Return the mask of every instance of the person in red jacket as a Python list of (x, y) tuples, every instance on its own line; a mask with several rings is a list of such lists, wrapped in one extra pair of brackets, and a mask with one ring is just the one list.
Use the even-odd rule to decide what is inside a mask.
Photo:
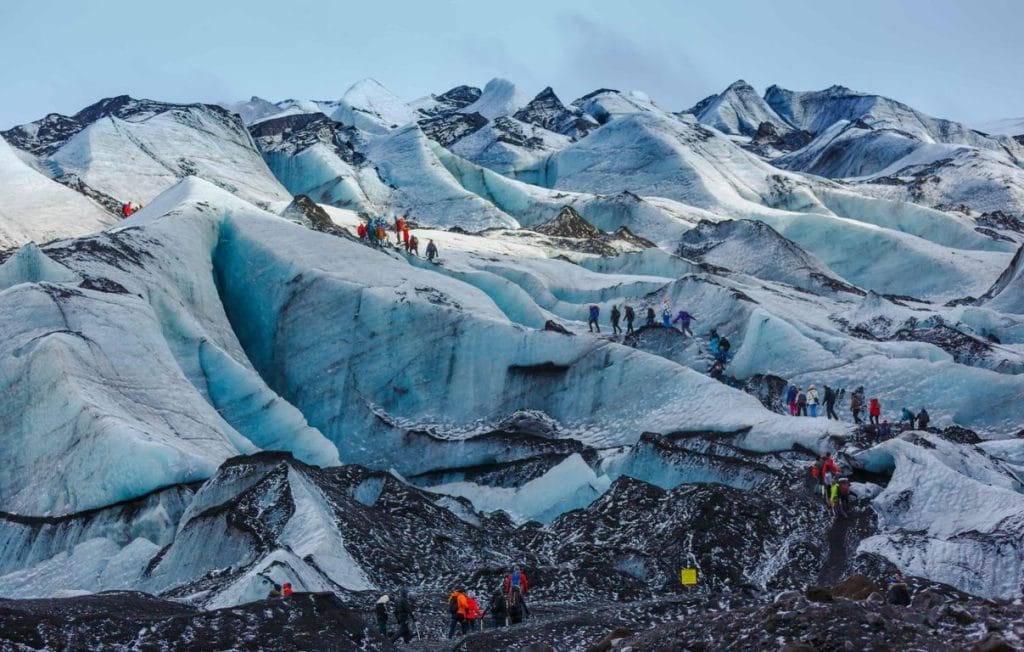
[[(527, 576), (519, 568), (515, 568), (514, 571), (507, 576), (504, 583), (504, 590), (508, 597), (509, 613), (513, 623), (519, 622), (523, 613), (529, 616), (529, 610), (526, 604), (525, 597), (528, 591), (529, 586)], [(514, 616), (518, 611), (519, 617)]]
[(395, 223), (396, 241), (396, 245), (402, 245), (402, 233), (405, 228), (405, 222), (404, 218), (400, 216), (396, 218)]
[(366, 225), (360, 222), (357, 228), (357, 234), (360, 240), (365, 240), (367, 236), (367, 230)]
[(818, 480), (823, 497), (828, 503), (828, 492), (830, 488), (827, 482), (829, 478), (836, 478), (840, 475), (839, 468), (833, 459), (831, 453), (827, 453), (822, 459), (818, 472), (816, 476)]
[(283, 597), (290, 597), (293, 592), (292, 585), (289, 583), (284, 583), (282, 586), (282, 593)]
[(504, 587), (505, 592), (509, 593), (515, 588), (519, 590), (525, 596), (528, 592), (528, 581), (526, 575), (521, 570), (517, 568), (505, 578)]
[(878, 398), (872, 397), (869, 402), (869, 422), (877, 426), (879, 424), (879, 419), (881, 411), (880, 403)]
[(469, 629), (472, 630), (477, 628), (479, 623), (479, 628), (482, 629), (483, 614), (479, 606), (478, 602), (473, 594), (468, 594), (466, 601), (466, 619), (469, 623)]

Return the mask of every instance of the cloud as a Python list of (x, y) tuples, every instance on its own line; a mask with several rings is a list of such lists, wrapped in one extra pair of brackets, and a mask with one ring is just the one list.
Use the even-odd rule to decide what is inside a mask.
[(562, 69), (557, 75), (560, 85), (572, 89), (573, 93), (582, 94), (603, 86), (624, 90), (641, 90), (670, 109), (687, 108), (694, 98), (705, 91), (710, 85), (681, 45), (675, 45), (670, 51), (652, 40), (642, 42), (611, 27), (597, 22), (576, 10), (560, 14), (559, 25), (566, 35), (566, 52)]

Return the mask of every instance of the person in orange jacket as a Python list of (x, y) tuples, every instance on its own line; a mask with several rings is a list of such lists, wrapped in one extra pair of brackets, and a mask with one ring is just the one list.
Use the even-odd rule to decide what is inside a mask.
[(449, 595), (448, 606), (451, 618), (449, 627), (448, 638), (454, 638), (456, 627), (459, 626), (463, 634), (468, 633), (469, 621), (467, 620), (468, 604), (468, 599), (465, 593), (462, 589), (457, 589)]

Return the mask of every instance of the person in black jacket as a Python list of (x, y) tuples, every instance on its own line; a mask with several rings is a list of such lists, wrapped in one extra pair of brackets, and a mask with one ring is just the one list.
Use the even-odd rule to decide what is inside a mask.
[(392, 643), (396, 641), (401, 637), (406, 644), (410, 642), (412, 638), (411, 624), (416, 621), (412, 602), (408, 595), (407, 590), (403, 588), (400, 592), (398, 600), (394, 608), (395, 612), (395, 617), (399, 627), (398, 632), (392, 639)]
[(908, 606), (911, 604), (911, 598), (909, 588), (900, 572), (896, 570), (890, 580), (886, 597), (888, 603), (893, 605)]
[(838, 421), (838, 417), (834, 409), (837, 398), (836, 390), (825, 384), (825, 389), (824, 402), (826, 407), (827, 419), (833, 419)]
[(613, 334), (621, 334), (622, 330), (619, 324), (621, 314), (617, 305), (613, 305), (612, 307), (610, 316), (613, 329)]
[(922, 430), (926, 430), (929, 422), (931, 418), (923, 406), (917, 416), (918, 425), (918, 429)]
[(635, 314), (634, 310), (631, 305), (626, 305), (624, 309), (625, 321), (626, 319), (627, 327), (626, 333), (629, 334), (633, 333), (634, 331), (633, 323), (635, 319)]
[(647, 310), (646, 319), (646, 326), (650, 327), (654, 327), (655, 325), (656, 314), (654, 308), (649, 306)]
[(492, 616), (493, 628), (504, 627), (508, 625), (507, 616), (508, 616), (507, 603), (504, 593), (500, 590), (496, 590), (492, 596), (489, 605), (489, 610)]

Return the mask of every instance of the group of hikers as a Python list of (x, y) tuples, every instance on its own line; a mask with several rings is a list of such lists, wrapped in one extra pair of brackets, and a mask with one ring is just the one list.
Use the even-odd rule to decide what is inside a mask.
[(286, 582), (282, 584), (274, 583), (267, 597), (269, 598), (282, 597), (290, 597), (293, 593), (293, 591), (291, 583)]
[[(708, 335), (708, 349), (712, 358), (707, 372), (713, 378), (725, 382), (725, 367), (733, 356), (730, 343), (727, 337), (719, 335), (716, 329), (711, 329)], [(685, 310), (681, 309), (672, 314), (667, 297), (663, 302), (660, 327), (674, 329), (678, 323), (679, 332), (691, 338), (695, 337), (689, 325), (697, 319)], [(613, 335), (623, 334), (620, 321), (624, 316), (626, 323), (626, 335), (634, 333), (634, 323), (636, 319), (636, 312), (630, 304), (624, 304), (621, 310), (617, 304), (612, 305), (610, 318)], [(589, 305), (588, 326), (589, 332), (601, 332), (599, 323), (600, 309), (599, 305)], [(652, 328), (658, 327), (657, 314), (653, 305), (647, 305), (645, 327)]]
[[(398, 599), (393, 604), (394, 618), (399, 628), (394, 636), (390, 637), (390, 641), (394, 644), (400, 637), (406, 644), (412, 640), (412, 629), (414, 625), (418, 631), (418, 625), (415, 616), (413, 603), (406, 588), (402, 588), (399, 593)], [(382, 637), (389, 640), (388, 623), (388, 607), (391, 602), (390, 597), (385, 594), (378, 599), (375, 608), (378, 629)]]
[(530, 614), (526, 601), (529, 586), (526, 574), (517, 568), (506, 576), (501, 586), (492, 594), (487, 608), (482, 611), (474, 595), (458, 588), (449, 595), (448, 608), (450, 618), (449, 622), (448, 639), (453, 638), (458, 630), (464, 634), (477, 629), (484, 629), (484, 624), (487, 614), (491, 614), (491, 626), (495, 628), (504, 627), (521, 623), (524, 617)]
[(141, 205), (134, 205), (130, 200), (121, 206), (121, 215), (123, 219), (126, 219), (136, 212), (142, 209), (144, 207)]
[[(357, 234), (360, 239), (367, 242), (372, 246), (391, 246), (388, 234), (390, 228), (389, 223), (382, 218), (372, 218), (366, 223), (360, 223), (357, 228)], [(415, 235), (411, 234), (409, 225), (403, 216), (395, 217), (393, 225), (396, 240), (394, 246), (403, 248), (409, 254), (419, 256), (419, 238)], [(428, 241), (425, 253), (428, 260), (433, 263), (438, 254), (437, 248), (432, 239)]]
[[(447, 607), (449, 618), (448, 639), (452, 638), (458, 633), (465, 634), (478, 629), (483, 630), (487, 614), (491, 615), (491, 626), (495, 628), (519, 624), (530, 613), (525, 600), (529, 586), (526, 574), (517, 568), (504, 578), (502, 585), (494, 591), (486, 608), (482, 610), (479, 602), (474, 594), (460, 588), (452, 591), (448, 598)], [(402, 589), (396, 602), (387, 594), (380, 596), (375, 605), (376, 622), (381, 636), (393, 643), (400, 638), (407, 643), (412, 639), (414, 627), (419, 635), (414, 605), (406, 589)], [(393, 612), (398, 628), (394, 635), (389, 635), (389, 606)]]
[[(613, 304), (610, 313), (610, 320), (613, 334), (622, 334), (623, 330), (620, 326), (620, 320), (625, 319), (627, 328), (625, 334), (631, 334), (635, 332), (634, 325), (636, 318), (636, 312), (630, 304), (623, 304), (622, 309), (617, 304)], [(680, 331), (685, 335), (693, 338), (693, 334), (690, 328), (690, 321), (696, 321), (694, 317), (684, 310), (679, 310), (673, 319), (672, 313), (668, 306), (668, 300), (666, 299), (663, 306), (661, 325), (665, 328), (673, 328), (678, 322)], [(601, 333), (599, 323), (600, 309), (599, 305), (589, 305), (588, 326), (589, 332)], [(652, 327), (657, 326), (655, 307), (648, 305), (646, 315), (646, 327)]]
[(815, 492), (821, 496), (833, 517), (838, 518), (842, 517), (849, 513), (849, 502), (850, 484), (849, 479), (841, 474), (838, 466), (830, 453), (826, 453), (818, 458), (810, 470)]
[[(824, 405), (826, 418), (840, 420), (835, 411), (835, 403), (845, 395), (845, 389), (837, 390), (824, 384), (824, 396), (820, 394), (813, 383), (805, 391), (801, 386), (792, 385), (787, 388), (785, 398), (790, 416), (819, 416), (819, 406)], [(882, 405), (880, 399), (875, 397), (865, 400), (865, 391), (863, 386), (859, 386), (850, 394), (850, 409), (853, 420), (858, 425), (863, 425), (861, 416), (866, 402), (870, 429), (883, 439), (893, 435), (892, 427), (887, 419), (882, 419)], [(906, 430), (927, 429), (931, 417), (923, 406), (916, 415), (911, 409), (903, 407), (899, 424)]]

